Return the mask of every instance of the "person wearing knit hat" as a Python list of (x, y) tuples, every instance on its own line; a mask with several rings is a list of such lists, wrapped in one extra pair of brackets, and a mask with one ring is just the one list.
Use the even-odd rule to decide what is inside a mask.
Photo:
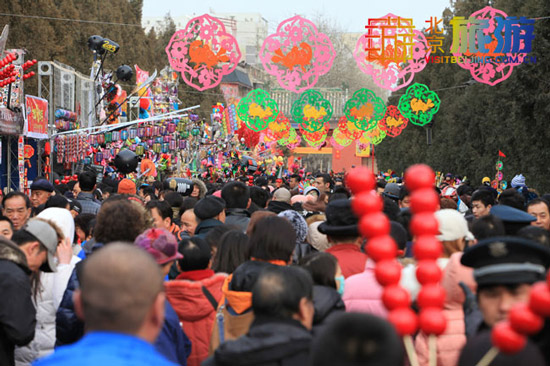
[(292, 210), (292, 206), (290, 205), (291, 199), (291, 195), (289, 190), (285, 188), (279, 188), (274, 191), (272, 200), (268, 203), (267, 210), (278, 214), (284, 211), (288, 210)]
[(223, 199), (213, 196), (206, 196), (206, 197), (198, 201), (193, 208), (195, 215), (200, 222), (195, 231), (195, 236), (204, 239), (210, 230), (225, 223), (225, 202)]
[(131, 180), (127, 178), (125, 178), (120, 181), (118, 185), (117, 192), (119, 194), (128, 194), (135, 195), (137, 191), (135, 183)]
[(526, 185), (526, 178), (521, 174), (515, 176), (514, 177), (511, 182), (511, 187), (514, 188), (518, 188), (525, 187)]
[(291, 223), (294, 228), (296, 232), (296, 247), (293, 254), (293, 262), (296, 263), (303, 257), (315, 251), (313, 247), (305, 241), (308, 233), (308, 227), (307, 223), (303, 217), (297, 212), (293, 210), (287, 210), (279, 213), (278, 216), (287, 219)]
[(150, 228), (136, 238), (134, 244), (145, 250), (152, 255), (158, 264), (169, 270), (170, 265), (176, 260), (183, 258), (183, 257), (177, 250), (178, 244), (173, 234), (164, 229), (154, 228)]

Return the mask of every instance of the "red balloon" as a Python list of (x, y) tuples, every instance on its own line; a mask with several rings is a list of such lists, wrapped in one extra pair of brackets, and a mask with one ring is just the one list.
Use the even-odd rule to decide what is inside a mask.
[(371, 190), (369, 191), (364, 191), (358, 194), (352, 199), (351, 204), (353, 210), (357, 216), (362, 216), (368, 214), (377, 212), (381, 212), (383, 208), (383, 200), (375, 191)]
[(443, 248), (441, 244), (434, 236), (428, 235), (422, 235), (424, 236), (419, 236), (413, 244), (413, 254), (417, 260), (425, 260), (423, 259), (431, 260), (435, 260), (439, 258), (442, 254)]
[(418, 189), (425, 188), (433, 187), (435, 184), (435, 174), (433, 170), (428, 166), (423, 164), (419, 164), (409, 167), (406, 171), (404, 177), (405, 183), (407, 188), (412, 192)]
[(53, 182), (57, 185), (61, 183), (60, 182), (59, 179), (57, 179)]
[(69, 182), (65, 179), (64, 179), (60, 182), (63, 184), (67, 184)]
[(545, 317), (550, 317), (550, 290), (545, 282), (540, 282), (533, 285), (531, 289), (529, 302), (529, 306), (532, 311), (540, 316)]
[(412, 192), (410, 199), (410, 206), (412, 213), (417, 214), (423, 212), (434, 212), (438, 210), (440, 206), (440, 200), (438, 195), (433, 188), (423, 188)]
[(400, 308), (391, 311), (388, 315), (387, 320), (394, 325), (397, 331), (400, 336), (411, 335), (415, 333), (418, 327), (418, 319), (416, 314), (408, 307)]
[(69, 181), (71, 177), (69, 176), (64, 176), (64, 179), (68, 181)]
[(367, 167), (361, 166), (351, 170), (346, 176), (345, 179), (346, 186), (349, 187), (354, 194), (357, 194), (364, 191), (369, 191), (375, 189), (376, 180), (374, 175)]
[(419, 317), (419, 322), (420, 328), (424, 333), (429, 334), (439, 335), (443, 334), (446, 328), (447, 321), (442, 310), (434, 307), (429, 307), (421, 310)]
[(76, 174), (75, 173), (72, 177), (73, 180), (78, 180), (78, 175)]
[(140, 98), (140, 108), (146, 110), (150, 107), (150, 99), (146, 98)]
[(385, 307), (390, 311), (398, 308), (409, 307), (411, 303), (410, 295), (407, 290), (398, 285), (392, 285), (384, 288), (382, 296), (382, 301)]
[(386, 215), (381, 212), (377, 212), (362, 216), (359, 222), (359, 230), (362, 236), (369, 238), (377, 237), (379, 236), (388, 235), (390, 232), (391, 225), (389, 220)]
[(526, 336), (518, 333), (513, 329), (508, 322), (504, 321), (494, 325), (491, 336), (492, 342), (502, 353), (509, 354), (517, 353), (523, 349), (526, 343)]
[(433, 260), (419, 260), (417, 264), (416, 277), (419, 283), (423, 285), (434, 283), (440, 283), (442, 276), (442, 271), (438, 264)]
[(416, 236), (423, 235), (439, 235), (439, 223), (433, 213), (423, 212), (413, 215), (413, 216), (410, 222), (410, 229), (412, 234)]
[(519, 333), (529, 335), (535, 334), (541, 330), (544, 324), (543, 319), (532, 311), (526, 303), (522, 303), (514, 306), (510, 311), (508, 315), (508, 319), (512, 328)]
[(383, 260), (387, 260), (396, 258), (397, 254), (397, 246), (393, 238), (389, 235), (385, 235), (369, 239), (366, 248), (367, 254), (370, 258), (376, 262)]
[(397, 260), (393, 259), (394, 260), (382, 260), (377, 263), (375, 269), (375, 276), (378, 282), (383, 286), (395, 285), (398, 284), (401, 276), (402, 266)]
[(438, 284), (428, 284), (421, 287), (417, 297), (417, 301), (418, 305), (421, 309), (433, 307), (442, 309), (444, 305), (446, 297), (446, 293), (442, 286)]

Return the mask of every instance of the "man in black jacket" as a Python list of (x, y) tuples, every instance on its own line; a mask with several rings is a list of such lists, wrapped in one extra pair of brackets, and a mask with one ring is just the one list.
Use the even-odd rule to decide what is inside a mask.
[(249, 365), (264, 366), (281, 365), (290, 366), (307, 365), (309, 358), (309, 349), (312, 338), (310, 331), (312, 326), (314, 312), (312, 298), (313, 282), (310, 275), (303, 268), (274, 266), (265, 268), (255, 284), (252, 293), (252, 306), (255, 318), (247, 334), (238, 339), (221, 344), (212, 357), (203, 362), (202, 366)]
[(3, 298), (0, 302), (0, 365), (14, 365), (14, 350), (15, 346), (23, 346), (29, 343), (34, 338), (36, 322), (36, 312), (31, 299), (31, 288), (29, 276), (31, 272), (28, 266), (25, 253), (14, 243), (0, 236), (0, 288)]

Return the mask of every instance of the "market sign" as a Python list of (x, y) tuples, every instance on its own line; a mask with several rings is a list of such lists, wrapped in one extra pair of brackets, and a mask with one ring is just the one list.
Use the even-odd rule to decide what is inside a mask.
[(21, 112), (15, 112), (6, 108), (0, 108), (0, 134), (5, 135), (17, 135), (21, 133), (24, 122), (23, 115)]

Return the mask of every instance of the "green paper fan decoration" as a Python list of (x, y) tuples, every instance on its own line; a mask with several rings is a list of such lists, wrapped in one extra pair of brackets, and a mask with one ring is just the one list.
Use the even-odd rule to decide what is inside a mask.
[(261, 89), (254, 89), (247, 94), (245, 98), (241, 99), (237, 107), (237, 115), (245, 124), (251, 130), (258, 132), (266, 129), (271, 122), (275, 121), (279, 112), (278, 106), (275, 100), (271, 98), (269, 93)]
[(365, 88), (363, 88), (356, 91), (350, 99), (346, 103), (344, 109), (344, 113), (347, 119), (355, 124), (357, 128), (364, 131), (368, 131), (376, 127), (377, 123), (384, 117), (386, 110), (385, 102), (372, 91)]
[(301, 94), (299, 98), (292, 104), (291, 113), (294, 121), (300, 125), (302, 129), (309, 133), (313, 133), (319, 131), (324, 128), (331, 118), (333, 113), (333, 109), (331, 104), (319, 91), (313, 90), (307, 90)]
[(402, 115), (415, 125), (424, 126), (430, 122), (439, 109), (441, 101), (436, 93), (423, 84), (415, 83), (407, 88), (406, 93), (399, 99), (398, 108)]

